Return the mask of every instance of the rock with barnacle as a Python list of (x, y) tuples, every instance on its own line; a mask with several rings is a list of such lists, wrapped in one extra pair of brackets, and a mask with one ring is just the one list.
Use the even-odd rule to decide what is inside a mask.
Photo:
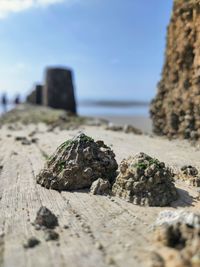
[(49, 189), (49, 188), (61, 191), (64, 190), (76, 190), (88, 188), (89, 189), (93, 182), (100, 177), (107, 180), (112, 183), (116, 176), (116, 171), (118, 167), (117, 163), (115, 159), (115, 155), (112, 150), (101, 141), (96, 142), (91, 138), (83, 134), (81, 134), (76, 137), (63, 143), (57, 150), (52, 157), (48, 160), (44, 169), (40, 173), (37, 177), (37, 182), (43, 186)]
[(200, 214), (184, 210), (176, 211), (167, 210), (160, 213), (158, 217), (154, 226), (155, 227), (154, 238), (159, 245), (158, 253), (163, 250), (162, 257), (166, 267), (176, 266), (187, 267), (187, 266), (194, 267), (200, 266)]
[(176, 177), (179, 179), (183, 180), (184, 181), (190, 185), (193, 186), (200, 187), (200, 177), (197, 169), (194, 167), (190, 165), (186, 165), (182, 167), (180, 172), (178, 173)]
[(119, 170), (119, 174), (112, 188), (113, 195), (118, 196), (126, 200), (135, 204), (141, 205), (154, 206), (166, 206), (177, 199), (177, 191), (174, 185), (173, 180), (173, 174), (170, 168), (166, 167), (164, 163), (157, 160), (149, 156), (144, 153), (140, 153), (134, 157), (130, 157), (126, 159), (121, 162)]

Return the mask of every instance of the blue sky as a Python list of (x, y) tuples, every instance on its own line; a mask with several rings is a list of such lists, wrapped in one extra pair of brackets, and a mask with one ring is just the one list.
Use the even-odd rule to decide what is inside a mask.
[[(18, 92), (25, 93), (31, 90), (34, 83), (43, 81), (45, 66), (64, 66), (71, 67), (74, 71), (75, 75), (76, 93), (79, 99), (129, 99), (150, 100), (156, 92), (156, 85), (159, 80), (164, 58), (166, 27), (169, 21), (172, 7), (172, 0), (63, 0), (2, 0), (0, 6), (0, 91), (6, 91), (13, 95)], [(9, 1), (13, 1), (14, 5), (9, 5)]]

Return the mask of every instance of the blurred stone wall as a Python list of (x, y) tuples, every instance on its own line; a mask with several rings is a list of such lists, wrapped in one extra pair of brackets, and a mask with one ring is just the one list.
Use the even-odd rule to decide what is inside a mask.
[(54, 68), (47, 68), (45, 76), (45, 84), (43, 92), (43, 101), (44, 105), (54, 108), (59, 109), (63, 109), (67, 111), (69, 111), (75, 114), (76, 114), (76, 105), (74, 88), (73, 81), (73, 74), (71, 70), (70, 69)]
[(151, 105), (151, 116), (153, 120), (153, 129), (156, 134), (162, 135), (166, 135), (171, 138), (174, 137), (181, 137), (187, 139), (198, 139), (200, 136), (200, 0), (176, 0), (174, 3), (173, 11), (170, 23), (168, 27), (167, 44), (165, 55), (165, 61), (161, 80), (158, 85), (158, 91), (156, 96)]
[(43, 105), (51, 107), (57, 109), (62, 109), (70, 112), (74, 114), (76, 114), (76, 104), (74, 88), (73, 81), (73, 75), (72, 71), (68, 69), (56, 68), (47, 68), (46, 72), (45, 73), (45, 81), (44, 86), (40, 85), (36, 85), (34, 89), (27, 97), (26, 101), (29, 103), (39, 105)]
[(27, 97), (26, 101), (31, 104), (42, 105), (43, 103), (43, 86), (41, 85), (36, 85), (34, 88), (34, 89)]

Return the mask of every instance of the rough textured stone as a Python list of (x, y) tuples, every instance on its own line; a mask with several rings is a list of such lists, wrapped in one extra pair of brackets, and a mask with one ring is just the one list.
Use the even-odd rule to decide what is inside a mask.
[(143, 134), (142, 133), (142, 131), (141, 130), (136, 128), (136, 127), (133, 126), (128, 124), (129, 125), (124, 125), (123, 130), (125, 133), (131, 133), (139, 135)]
[(189, 185), (193, 186), (200, 187), (200, 176), (198, 174), (198, 170), (194, 167), (190, 165), (186, 166), (184, 166), (182, 167), (180, 172), (177, 174), (177, 178), (183, 180), (189, 184)]
[(55, 241), (59, 239), (59, 234), (53, 230), (49, 229), (45, 231), (45, 241)]
[(181, 223), (186, 224), (193, 228), (199, 228), (200, 230), (200, 218), (199, 214), (195, 214), (195, 213), (183, 210), (175, 211), (169, 210), (165, 210), (161, 212), (160, 212), (156, 220), (155, 225), (156, 227), (160, 226), (169, 225), (173, 225)]
[(74, 91), (73, 78), (72, 71), (68, 69), (56, 68), (48, 68), (46, 71), (45, 83), (44, 90), (44, 104), (47, 106), (57, 109), (63, 109), (71, 112), (75, 114), (76, 112), (76, 104)]
[(24, 245), (25, 250), (26, 249), (33, 248), (40, 244), (40, 242), (37, 238), (33, 237), (31, 237), (31, 239), (30, 237)]
[(186, 165), (181, 168), (182, 173), (186, 175), (190, 175), (196, 177), (194, 176), (198, 175), (198, 170), (194, 167), (190, 165)]
[(83, 134), (81, 134), (73, 139), (67, 141), (60, 146), (54, 154), (48, 161), (45, 167), (37, 177), (37, 182), (43, 186), (47, 188), (51, 188), (57, 190), (75, 190), (87, 188), (89, 189), (94, 181), (100, 177), (104, 179), (108, 179), (112, 183), (116, 176), (116, 171), (118, 167), (117, 163), (115, 159), (115, 155), (112, 150), (101, 141), (96, 142), (91, 138)]
[(111, 185), (109, 181), (107, 180), (105, 180), (101, 178), (98, 179), (92, 183), (92, 185), (90, 189), (90, 193), (96, 195), (106, 195), (110, 194), (111, 189)]
[(132, 133), (137, 135), (141, 135), (142, 133), (143, 132), (139, 129), (131, 125), (126, 125), (122, 126), (116, 125), (111, 122), (106, 126), (106, 128), (104, 129), (118, 132), (121, 131), (127, 133)]
[(54, 227), (58, 226), (58, 220), (56, 216), (48, 209), (46, 207), (42, 206), (38, 211), (36, 216), (35, 223), (34, 221), (35, 226), (43, 227), (51, 229), (56, 228)]
[(144, 153), (140, 153), (134, 157), (129, 157), (128, 159), (121, 162), (119, 170), (120, 172), (113, 186), (112, 191), (113, 194), (135, 204), (141, 205), (158, 206), (165, 206), (169, 204), (173, 201), (177, 199), (177, 192), (174, 185), (173, 180), (173, 174), (171, 170), (165, 166), (165, 164), (149, 156)]
[(169, 266), (196, 267), (200, 266), (200, 215), (191, 212), (181, 211), (165, 211), (160, 213), (157, 219), (156, 223), (157, 227), (155, 233), (155, 239), (165, 248), (165, 252), (162, 256), (163, 261), (165, 262), (164, 266), (169, 267)]
[(168, 28), (167, 45), (165, 56), (165, 63), (163, 69), (162, 78), (158, 86), (158, 92), (151, 106), (151, 116), (153, 120), (153, 128), (154, 132), (160, 135), (166, 135), (170, 138), (177, 137), (196, 140), (200, 137), (200, 52), (199, 48), (200, 44), (200, 33), (199, 29), (200, 25), (200, 0), (175, 0), (174, 5), (173, 12), (170, 23)]

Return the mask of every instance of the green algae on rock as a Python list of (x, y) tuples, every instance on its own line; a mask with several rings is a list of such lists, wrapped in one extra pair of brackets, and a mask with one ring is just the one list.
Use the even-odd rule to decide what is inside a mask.
[(82, 133), (74, 138), (63, 143), (50, 158), (47, 162), (45, 167), (40, 173), (37, 177), (37, 183), (41, 184), (42, 186), (60, 191), (65, 190), (76, 190), (88, 188), (89, 189), (93, 182), (99, 178), (107, 179), (112, 183), (116, 176), (116, 171), (118, 167), (117, 163), (115, 159), (115, 155), (112, 150), (101, 141), (96, 142), (91, 138)]
[(154, 206), (166, 206), (177, 199), (178, 194), (173, 182), (173, 173), (164, 163), (157, 160), (149, 156), (144, 153), (140, 153), (134, 157), (130, 157), (127, 159), (125, 159), (121, 162), (119, 170), (119, 174), (112, 188), (113, 195), (120, 197), (126, 200), (135, 204), (141, 205)]

